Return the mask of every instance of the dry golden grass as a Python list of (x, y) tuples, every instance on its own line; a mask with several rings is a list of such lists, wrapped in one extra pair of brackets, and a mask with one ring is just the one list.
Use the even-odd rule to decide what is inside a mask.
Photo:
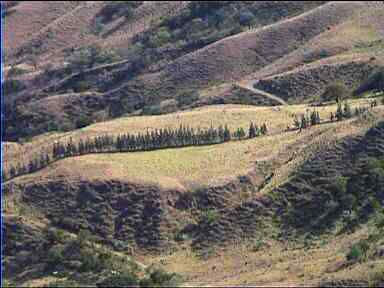
[(181, 249), (169, 255), (153, 256), (143, 256), (141, 260), (146, 264), (165, 264), (165, 269), (182, 274), (186, 277), (185, 286), (215, 286), (250, 285), (274, 287), (279, 286), (286, 287), (290, 286), (294, 287), (298, 285), (305, 286), (316, 286), (321, 279), (330, 278), (353, 279), (357, 280), (368, 279), (372, 271), (383, 268), (384, 260), (378, 260), (359, 264), (337, 271), (332, 267), (337, 267), (338, 263), (345, 261), (345, 256), (351, 244), (367, 236), (367, 230), (363, 228), (353, 234), (336, 237), (330, 240), (325, 239), (318, 239), (314, 245), (306, 247), (299, 246), (295, 247), (291, 244), (274, 241), (268, 241), (260, 250), (254, 250), (251, 243), (246, 243), (230, 246), (220, 250), (207, 260), (203, 260), (188, 248)]
[[(109, 153), (97, 154), (68, 158), (51, 165), (41, 171), (21, 178), (36, 180), (37, 178), (50, 179), (63, 175), (71, 179), (85, 178), (89, 180), (96, 180), (115, 179), (150, 184), (157, 184), (164, 188), (186, 189), (196, 185), (216, 185), (231, 180), (237, 176), (247, 174), (248, 170), (252, 169), (254, 162), (257, 160), (270, 158), (285, 145), (292, 144), (300, 136), (296, 131), (283, 134), (261, 137), (249, 140), (228, 142), (223, 144), (204, 146), (129, 153)], [(305, 133), (312, 133), (310, 130)]]
[[(270, 130), (270, 135), (242, 141), (233, 141), (217, 145), (203, 146), (140, 152), (92, 154), (61, 160), (36, 173), (22, 177), (28, 181), (35, 181), (39, 179), (52, 179), (59, 176), (68, 177), (73, 180), (82, 178), (99, 180), (110, 179), (115, 179), (137, 183), (155, 184), (168, 189), (190, 189), (199, 185), (217, 185), (226, 183), (241, 175), (246, 175), (256, 167), (256, 161), (268, 161), (277, 160), (276, 169), (287, 159), (293, 156), (300, 163), (299, 157), (304, 148), (315, 139), (321, 137), (329, 139), (358, 132), (360, 128), (354, 129), (349, 122), (331, 123), (316, 126), (299, 133), (298, 131), (284, 132), (287, 124), (292, 122), (292, 115), (303, 113), (308, 109), (313, 109), (305, 105), (286, 106), (277, 108), (233, 105), (224, 105), (201, 108), (189, 111), (159, 116), (129, 117), (96, 124), (70, 133), (59, 134), (55, 133), (35, 138), (31, 143), (8, 149), (8, 158), (13, 162), (19, 157), (28, 157), (28, 152), (32, 153), (34, 147), (41, 149), (46, 145), (52, 145), (54, 140), (87, 137), (106, 134), (116, 134), (129, 131), (133, 133), (161, 127), (177, 127), (181, 124), (204, 127), (227, 123), (233, 129), (240, 126), (247, 129), (250, 120), (259, 123), (267, 122)], [(291, 162), (281, 169), (276, 170), (276, 178), (266, 189), (273, 187), (286, 179), (290, 167), (296, 167)], [(329, 113), (335, 110), (335, 105), (331, 105), (317, 108), (323, 118), (328, 117)], [(351, 106), (360, 105), (367, 100), (354, 100)]]
[[(73, 140), (107, 134), (117, 135), (121, 133), (133, 133), (144, 132), (147, 130), (170, 127), (175, 129), (181, 125), (187, 125), (196, 128), (207, 128), (211, 126), (227, 125), (232, 131), (240, 127), (248, 129), (250, 120), (259, 125), (266, 123), (271, 134), (279, 133), (287, 128), (287, 124), (292, 126), (294, 115), (306, 113), (306, 111), (316, 109), (307, 105), (296, 105), (280, 107), (259, 107), (244, 105), (215, 105), (194, 109), (189, 111), (179, 112), (164, 115), (150, 116), (124, 117), (109, 121), (97, 123), (75, 131), (66, 133), (50, 133), (33, 138), (32, 141), (25, 144), (19, 147), (23, 153), (18, 153), (20, 157), (26, 158), (30, 155), (49, 148), (55, 140), (62, 140), (73, 138)], [(316, 108), (319, 112), (322, 119), (328, 119), (330, 112), (336, 112), (336, 104)], [(4, 157), (6, 162), (10, 160), (15, 161), (19, 161), (17, 153), (10, 147), (5, 153)], [(368, 99), (351, 100), (351, 107), (368, 104)]]

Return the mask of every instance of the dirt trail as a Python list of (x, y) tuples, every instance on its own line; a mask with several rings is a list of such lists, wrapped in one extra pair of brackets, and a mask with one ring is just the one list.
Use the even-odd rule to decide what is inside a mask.
[(254, 87), (258, 82), (260, 80), (246, 80), (244, 81), (238, 82), (237, 85), (241, 87), (251, 91), (255, 93), (278, 102), (282, 105), (287, 105), (287, 103), (282, 99), (281, 98), (274, 95), (266, 92), (262, 90), (257, 89)]

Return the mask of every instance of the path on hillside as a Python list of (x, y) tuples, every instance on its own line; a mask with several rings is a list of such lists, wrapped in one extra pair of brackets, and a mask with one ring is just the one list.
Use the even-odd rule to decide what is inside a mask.
[(287, 103), (282, 99), (281, 98), (269, 93), (262, 90), (260, 90), (254, 87), (259, 81), (259, 80), (255, 79), (257, 80), (247, 80), (238, 82), (237, 85), (241, 87), (251, 91), (255, 93), (278, 102), (282, 105), (287, 105)]

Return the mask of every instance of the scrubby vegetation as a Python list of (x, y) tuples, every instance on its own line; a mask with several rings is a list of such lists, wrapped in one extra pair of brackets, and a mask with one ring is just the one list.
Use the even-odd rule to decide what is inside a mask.
[[(156, 266), (151, 266), (147, 268), (142, 267), (126, 255), (117, 253), (102, 245), (86, 230), (80, 231), (76, 237), (63, 230), (54, 228), (41, 231), (40, 238), (40, 242), (36, 244), (36, 251), (28, 251), (21, 256), (22, 253), (15, 252), (17, 256), (15, 265), (20, 265), (22, 260), (29, 267), (39, 267), (34, 272), (35, 276), (52, 275), (61, 280), (50, 281), (49, 285), (42, 285), (46, 287), (71, 287), (75, 286), (108, 287), (125, 287), (133, 285), (143, 287), (160, 287), (166, 285), (178, 286), (182, 281), (182, 276), (176, 273), (169, 273), (160, 267)], [(13, 231), (21, 238), (26, 237), (19, 231)], [(12, 253), (12, 251), (8, 251), (7, 254)]]
[(76, 72), (82, 71), (93, 67), (97, 65), (109, 63), (119, 60), (119, 56), (112, 50), (106, 50), (102, 49), (98, 46), (91, 45), (87, 47), (83, 47), (78, 50), (74, 51), (68, 58), (69, 68)]
[(133, 12), (133, 10), (141, 5), (143, 1), (109, 1), (103, 8), (99, 13), (97, 17), (99, 17), (101, 23), (105, 24), (115, 19), (120, 17), (124, 17), (128, 19), (132, 16)]
[(325, 89), (325, 90), (321, 96), (322, 101), (334, 101), (339, 102), (347, 98), (348, 98), (349, 94), (350, 94), (348, 89), (344, 84), (340, 83), (335, 83), (328, 85)]
[(384, 68), (382, 67), (381, 67), (372, 72), (370, 75), (354, 92), (355, 95), (359, 95), (365, 92), (384, 92)]

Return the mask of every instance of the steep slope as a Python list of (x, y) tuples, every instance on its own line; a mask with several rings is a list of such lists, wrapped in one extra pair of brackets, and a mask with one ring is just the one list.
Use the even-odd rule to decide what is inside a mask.
[(244, 32), (217, 42), (175, 61), (167, 66), (157, 74), (147, 76), (148, 84), (162, 89), (156, 93), (169, 95), (186, 85), (197, 88), (206, 85), (211, 81), (226, 81), (240, 79), (285, 55), (295, 50), (301, 45), (331, 27), (340, 23), (355, 15), (356, 11), (365, 7), (363, 3), (349, 2), (351, 3), (331, 3), (321, 6), (299, 16), (256, 30)]
[(337, 79), (341, 83), (345, 84), (347, 88), (351, 91), (355, 90), (374, 70), (382, 66), (379, 62), (374, 60), (369, 56), (351, 60), (343, 61), (339, 60), (334, 63), (329, 64), (325, 63), (316, 63), (295, 69), (291, 71), (262, 79), (254, 83), (255, 87), (278, 96), (285, 100), (289, 100), (294, 103), (301, 103), (316, 99), (325, 91), (326, 86), (332, 83)]

